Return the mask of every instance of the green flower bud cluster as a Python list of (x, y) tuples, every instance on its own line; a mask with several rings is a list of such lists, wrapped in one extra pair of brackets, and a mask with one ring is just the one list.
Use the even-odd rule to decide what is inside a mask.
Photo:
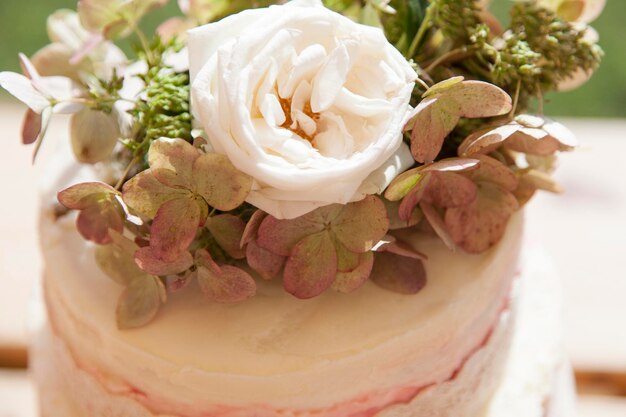
[(482, 22), (478, 14), (479, 10), (477, 4), (477, 0), (432, 0), (431, 5), (433, 9), (433, 21), (435, 26), (439, 28), (444, 35), (456, 44), (468, 44), (475, 28)]
[(541, 96), (544, 92), (558, 89), (558, 83), (572, 77), (581, 70), (589, 73), (596, 69), (603, 55), (601, 48), (594, 42), (586, 39), (586, 31), (560, 19), (555, 13), (539, 6), (533, 2), (519, 2), (514, 5), (511, 12), (511, 27), (503, 36), (504, 46), (499, 48), (492, 71), (495, 82), (511, 92), (515, 91), (519, 82), (521, 86), (520, 102), (523, 103), (533, 96)]

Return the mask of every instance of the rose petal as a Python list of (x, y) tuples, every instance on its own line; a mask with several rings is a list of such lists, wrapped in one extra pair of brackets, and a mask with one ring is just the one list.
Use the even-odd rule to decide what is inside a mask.
[(187, 270), (193, 266), (194, 261), (192, 255), (188, 252), (179, 253), (176, 259), (165, 260), (156, 254), (151, 246), (147, 246), (139, 249), (135, 254), (135, 261), (142, 270), (150, 274), (155, 275), (162, 276), (178, 274)]
[(204, 198), (210, 206), (214, 207), (222, 211), (229, 211), (235, 209), (244, 202), (252, 187), (252, 178), (245, 174), (237, 170), (226, 156), (214, 153), (208, 153), (200, 156), (195, 162), (193, 166), (193, 178), (194, 190)]
[(126, 205), (136, 214), (144, 218), (151, 219), (155, 217), (158, 210), (164, 203), (173, 199), (191, 197), (191, 193), (187, 190), (183, 189), (170, 188), (158, 181), (150, 170), (146, 170), (133, 177), (124, 184), (122, 198)]
[(373, 252), (369, 251), (358, 255), (358, 262), (356, 267), (350, 271), (340, 272), (337, 273), (336, 278), (332, 285), (332, 288), (337, 291), (344, 293), (349, 293), (354, 291), (361, 287), (369, 278), (373, 267), (374, 260), (374, 256)]
[(330, 287), (335, 279), (337, 272), (337, 255), (331, 238), (328, 232), (324, 231), (306, 237), (295, 245), (285, 266), (284, 275), (284, 289), (298, 298), (305, 299), (311, 298), (320, 294)]
[(426, 273), (423, 262), (419, 259), (401, 256), (390, 252), (376, 252), (374, 256), (374, 263), (370, 278), (376, 284), (385, 289), (402, 294), (415, 294), (422, 290), (426, 284)]
[(240, 218), (230, 214), (223, 214), (211, 217), (207, 221), (206, 226), (222, 249), (224, 249), (233, 259), (241, 259), (245, 258), (245, 252), (241, 247), (240, 243), (246, 226), (244, 222)]
[(268, 280), (272, 279), (278, 275), (284, 266), (286, 259), (285, 257), (275, 254), (259, 246), (253, 239), (246, 246), (246, 258), (248, 265), (264, 279)]
[(161, 138), (152, 142), (149, 150), (148, 157), (150, 168), (157, 180), (170, 187), (192, 188), (193, 184), (193, 167), (194, 163), (200, 156), (200, 152), (189, 143), (181, 139)]
[(331, 223), (331, 229), (334, 233), (336, 237), (348, 250), (358, 253), (362, 253), (371, 250), (374, 245), (386, 234), (389, 228), (389, 222), (386, 209), (382, 201), (377, 196), (368, 196), (360, 201), (346, 205), (340, 213)]
[(158, 312), (164, 290), (163, 285), (158, 278), (147, 275), (143, 277), (133, 279), (120, 296), (116, 312), (117, 322), (118, 328), (125, 329), (140, 327), (152, 321)]
[(150, 244), (154, 255), (166, 261), (174, 260), (179, 257), (180, 253), (185, 252), (196, 236), (201, 219), (200, 220), (201, 211), (199, 205), (194, 199), (186, 198), (177, 198), (164, 203), (158, 210), (150, 229)]

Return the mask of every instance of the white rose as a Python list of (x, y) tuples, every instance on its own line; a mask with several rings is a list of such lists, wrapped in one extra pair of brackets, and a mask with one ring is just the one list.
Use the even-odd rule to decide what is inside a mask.
[(368, 194), (381, 193), (394, 177), (414, 162), (402, 140), (402, 130), (410, 111), (409, 101), (416, 77), (415, 71), (377, 28), (361, 25), (327, 9), (317, 0), (295, 0), (285, 5), (245, 11), (216, 22), (189, 31), (189, 46), (193, 112), (205, 130), (215, 151), (227, 155), (235, 166), (255, 179), (255, 185), (247, 201), (278, 218), (295, 218), (323, 205), (356, 201)]

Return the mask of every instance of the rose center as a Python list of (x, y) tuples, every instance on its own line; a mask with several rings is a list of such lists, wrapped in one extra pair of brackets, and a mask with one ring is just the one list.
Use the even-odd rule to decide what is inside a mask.
[[(285, 98), (279, 97), (280, 104), (285, 116), (285, 122), (281, 126), (281, 127), (289, 130), (310, 142), (313, 142), (315, 134), (309, 134), (303, 130), (299, 123), (294, 122), (292, 115), (292, 98)], [(317, 124), (320, 118), (320, 113), (313, 112), (311, 107), (310, 100), (304, 104), (302, 112)]]

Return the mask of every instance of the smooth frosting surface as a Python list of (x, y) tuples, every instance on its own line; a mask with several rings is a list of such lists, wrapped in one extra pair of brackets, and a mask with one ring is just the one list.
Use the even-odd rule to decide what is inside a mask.
[[(46, 295), (53, 328), (65, 341), (80, 366), (96, 374), (112, 390), (132, 390), (153, 409), (192, 415), (192, 409), (250, 406), (254, 409), (324, 410), (372, 397), (372, 402), (364, 401), (363, 407), (380, 407), (379, 403), (448, 380), (485, 339), (498, 320), (510, 290), (511, 282), (517, 271), (523, 224), (521, 214), (514, 217), (502, 242), (484, 255), (452, 254), (434, 239), (420, 239), (414, 246), (431, 257), (426, 265), (430, 281), (421, 293), (411, 296), (392, 293), (369, 283), (354, 293), (347, 295), (330, 292), (311, 300), (298, 300), (283, 291), (279, 283), (260, 283), (258, 296), (238, 305), (219, 305), (206, 300), (194, 286), (172, 295), (156, 320), (144, 328), (121, 332), (116, 329), (114, 315), (116, 302), (122, 288), (101, 273), (95, 264), (92, 245), (85, 243), (75, 230), (72, 215), (54, 222), (48, 212), (43, 212), (41, 225), (42, 245), (46, 268)], [(67, 163), (57, 167), (58, 176), (49, 180), (43, 192), (44, 207), (49, 207), (54, 192), (78, 181), (94, 179), (95, 172)]]

